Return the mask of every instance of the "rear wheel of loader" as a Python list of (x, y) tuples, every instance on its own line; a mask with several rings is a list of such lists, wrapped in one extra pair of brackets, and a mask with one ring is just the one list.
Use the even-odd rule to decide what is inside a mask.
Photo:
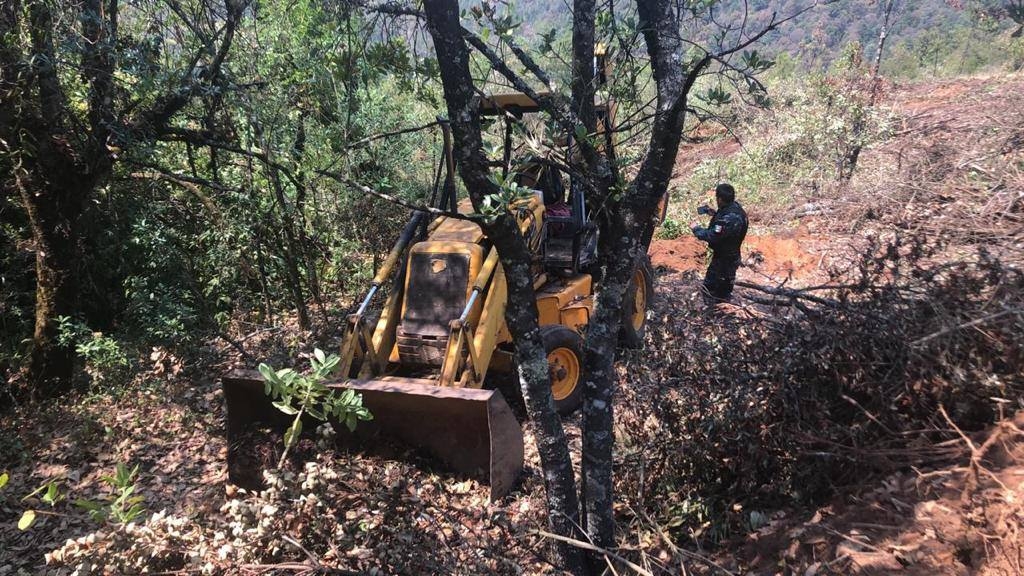
[(547, 355), (553, 395), (557, 411), (564, 416), (573, 413), (582, 405), (583, 397), (583, 341), (579, 334), (565, 326), (559, 325), (541, 326), (541, 335)]
[(620, 344), (626, 348), (637, 349), (642, 347), (645, 333), (648, 310), (654, 296), (653, 277), (653, 270), (649, 257), (645, 255), (639, 261), (633, 275), (631, 285), (623, 299), (623, 314), (620, 333)]

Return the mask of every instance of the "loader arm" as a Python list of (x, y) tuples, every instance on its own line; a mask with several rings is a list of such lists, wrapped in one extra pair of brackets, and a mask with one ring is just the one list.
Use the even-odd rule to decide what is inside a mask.
[[(493, 500), (508, 492), (515, 484), (524, 461), (523, 431), (500, 391), (482, 388), (489, 369), (499, 369), (496, 353), (500, 345), (510, 342), (505, 316), (507, 300), (506, 278), (496, 251), (478, 224), (466, 218), (440, 216), (427, 223), (428, 214), (419, 211), (410, 219), (376, 275), (358, 309), (347, 317), (340, 353), (338, 380), (326, 384), (330, 389), (358, 391), (374, 420), (360, 424), (354, 433), (332, 421), (342, 442), (354, 441), (370, 450), (381, 444), (379, 436), (387, 436), (431, 454), (451, 469), (488, 480)], [(251, 371), (229, 373), (222, 378), (228, 418), (228, 470), (231, 481), (254, 488), (262, 484), (261, 468), (270, 463), (260, 457), (269, 451), (260, 446), (266, 435), (253, 433), (267, 428), (281, 434), (288, 422), (265, 395), (261, 376)], [(539, 192), (509, 205), (529, 250), (539, 253), (544, 235), (544, 206)], [(447, 123), (440, 122), (445, 141), (445, 180), (442, 194), (436, 183), (431, 205), (444, 211), (472, 211), (468, 201), (456, 202), (453, 161)], [(385, 281), (392, 284), (375, 325), (370, 321), (369, 310)], [(539, 289), (548, 279), (540, 269), (533, 283)], [(422, 230), (426, 237), (413, 241)]]
[(366, 318), (366, 313), (373, 299), (383, 284), (391, 275), (424, 219), (426, 214), (417, 211), (406, 225), (385, 261), (377, 272), (365, 297), (357, 311), (347, 317), (346, 329), (340, 351), (339, 373), (345, 375), (351, 374), (354, 360), (362, 360), (359, 377), (364, 378), (383, 374), (386, 368), (388, 352), (394, 344), (394, 327), (398, 318), (398, 311), (403, 295), (402, 291), (404, 275), (404, 267), (399, 267), (399, 271), (378, 322), (376, 329), (371, 333)]
[[(497, 336), (502, 327), (507, 299), (507, 292), (503, 271), (499, 263), (496, 249), (492, 247), (474, 282), (470, 296), (459, 318), (452, 321), (450, 325), (451, 330), (439, 381), (439, 386), (456, 386), (466, 388), (482, 388), (496, 344)], [(482, 297), (484, 301), (475, 327), (469, 320), (474, 308)]]

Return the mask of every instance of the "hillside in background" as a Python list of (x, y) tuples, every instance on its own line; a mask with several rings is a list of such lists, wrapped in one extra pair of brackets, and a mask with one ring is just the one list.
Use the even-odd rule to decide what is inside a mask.
[[(897, 1), (882, 70), (889, 75), (908, 77), (942, 74), (949, 75), (972, 73), (989, 65), (1001, 63), (1007, 55), (992, 45), (991, 37), (1009, 27), (992, 21), (985, 30), (971, 18), (970, 13), (948, 0)], [(818, 6), (798, 17), (764, 39), (761, 49), (774, 57), (784, 54), (812, 69), (824, 69), (835, 60), (850, 43), (858, 42), (864, 47), (868, 58), (873, 58), (884, 15), (879, 3), (857, 0)], [(809, 3), (805, 0), (726, 0), (714, 9), (715, 20), (737, 26), (745, 20), (752, 24), (766, 22), (775, 14), (777, 18), (791, 16)], [(523, 0), (512, 5), (522, 21), (522, 31), (528, 36), (555, 30), (567, 36), (570, 32), (569, 4), (542, 0)], [(479, 2), (464, 2), (467, 7)]]

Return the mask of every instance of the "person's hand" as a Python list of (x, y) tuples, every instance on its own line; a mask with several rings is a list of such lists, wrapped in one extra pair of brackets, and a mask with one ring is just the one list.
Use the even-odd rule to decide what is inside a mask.
[(700, 225), (701, 224), (696, 221), (692, 221), (690, 224), (690, 226), (691, 230), (695, 230), (701, 227)]

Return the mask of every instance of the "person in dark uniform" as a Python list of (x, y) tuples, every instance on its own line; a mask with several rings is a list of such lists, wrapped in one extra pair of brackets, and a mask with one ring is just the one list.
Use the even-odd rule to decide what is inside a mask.
[(705, 292), (715, 301), (722, 302), (730, 299), (733, 289), (736, 272), (741, 260), (740, 249), (748, 228), (748, 218), (740, 203), (735, 200), (735, 188), (726, 182), (717, 186), (715, 190), (717, 209), (712, 209), (705, 205), (697, 209), (698, 214), (712, 216), (708, 226), (704, 228), (695, 222), (690, 225), (694, 235), (699, 239), (708, 243), (713, 253), (703, 284)]

